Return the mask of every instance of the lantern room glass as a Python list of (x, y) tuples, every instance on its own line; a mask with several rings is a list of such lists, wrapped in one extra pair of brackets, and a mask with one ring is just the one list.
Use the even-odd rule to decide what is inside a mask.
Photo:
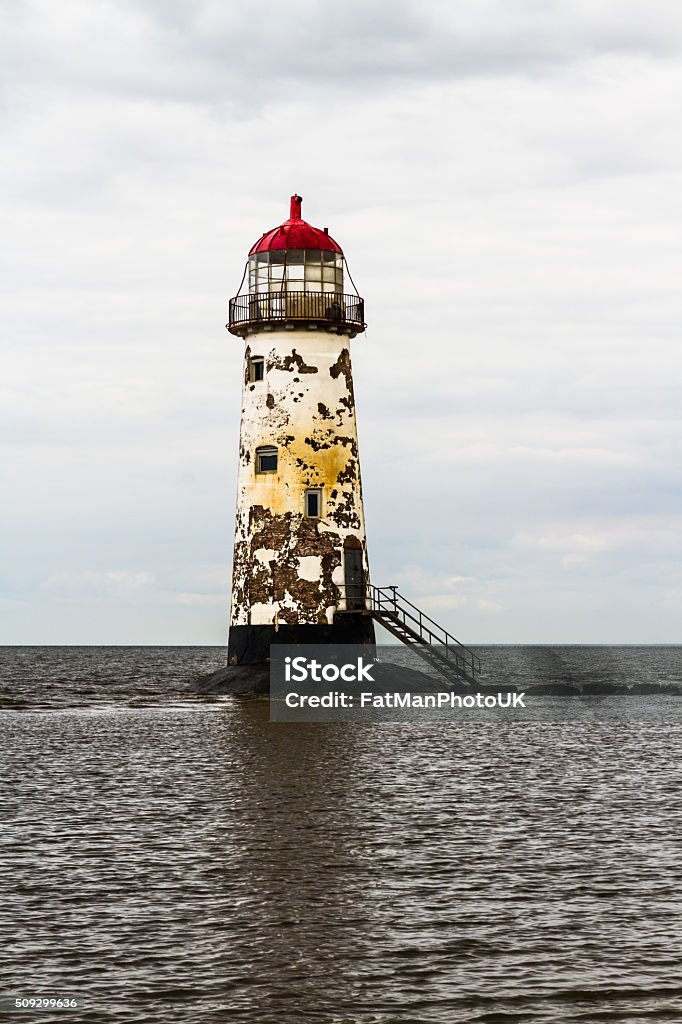
[(289, 249), (259, 252), (249, 257), (248, 264), (248, 285), (250, 293), (297, 292), (311, 292), (337, 294), (343, 294), (343, 254), (327, 250)]

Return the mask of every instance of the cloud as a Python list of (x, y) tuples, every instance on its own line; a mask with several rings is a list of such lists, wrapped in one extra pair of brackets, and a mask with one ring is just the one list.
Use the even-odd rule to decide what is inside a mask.
[(558, 523), (547, 524), (542, 532), (521, 533), (514, 538), (513, 543), (519, 546), (551, 551), (562, 551), (584, 556), (613, 551), (628, 550), (633, 552), (650, 551), (679, 551), (682, 555), (682, 517), (653, 515), (648, 517), (624, 516), (584, 523), (579, 531), (571, 531), (571, 525)]
[(676, 4), (658, 1), (643, 8), (637, 2), (543, 3), (502, 0), (482, 4), (473, 0), (416, 2), (407, 0), (371, 4), (350, 0), (342, 6), (320, 4), (315, 0), (293, 0), (285, 7), (273, 0), (262, 0), (255, 18), (251, 8), (218, 0), (199, 0), (191, 4), (152, 0), (93, 5), (84, 0), (65, 0), (57, 8), (46, 0), (13, 3), (6, 27), (6, 74), (14, 80), (58, 84), (75, 91), (85, 88), (142, 99), (201, 102), (250, 110), (283, 98), (296, 98), (296, 91), (312, 83), (324, 93), (341, 86), (352, 93), (382, 87), (489, 75), (543, 73), (599, 55), (631, 55), (674, 59), (682, 46), (682, 24)]
[(175, 595), (175, 601), (181, 605), (193, 605), (204, 606), (211, 605), (225, 608), (226, 600), (226, 592), (220, 592), (215, 594), (191, 593), (179, 593)]
[[(369, 330), (352, 344), (372, 571), (377, 584), (395, 580), (445, 618), (453, 632), (483, 639), (559, 638), (606, 637), (668, 638), (678, 629), (674, 577), (680, 554), (671, 534), (680, 498), (679, 334), (682, 310), (678, 276), (682, 146), (677, 129), (682, 15), (677, 4), (496, 2), (260, 5), (213, 2), (35, 2), (7, 3), (0, 52), (4, 159), (0, 179), (4, 242), (0, 390), (5, 598), (19, 603), (4, 617), (5, 639), (79, 637), (218, 642), (224, 637), (232, 534), (242, 351), (225, 331), (226, 299), (237, 289), (247, 249), (261, 232), (286, 217), (288, 194), (301, 191), (306, 215), (339, 236), (367, 305)], [(56, 610), (68, 592), (68, 621)]]
[(144, 570), (119, 570), (97, 571), (90, 570), (83, 572), (63, 572), (48, 576), (41, 584), (42, 589), (56, 592), (62, 595), (85, 594), (108, 597), (129, 595), (151, 586), (156, 582), (153, 574)]
[(399, 570), (394, 577), (398, 580), (400, 593), (415, 603), (424, 611), (434, 616), (439, 623), (449, 629), (453, 617), (451, 613), (464, 609), (473, 609), (485, 613), (493, 613), (503, 610), (503, 604), (489, 596), (496, 586), (485, 580), (476, 580), (473, 576), (448, 575), (419, 566), (407, 566)]

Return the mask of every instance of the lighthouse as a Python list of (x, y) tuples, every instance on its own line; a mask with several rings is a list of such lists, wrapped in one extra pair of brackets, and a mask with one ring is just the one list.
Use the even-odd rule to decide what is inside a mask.
[(228, 653), (228, 665), (264, 665), (272, 643), (340, 644), (374, 644), (374, 625), (369, 603), (369, 572), (350, 343), (365, 328), (364, 302), (353, 286), (342, 249), (325, 228), (316, 228), (301, 218), (301, 196), (291, 196), (289, 219), (263, 234), (251, 247), (238, 294), (230, 300), (228, 330), (244, 344), (236, 517)]
[(364, 303), (353, 283), (342, 248), (325, 228), (316, 228), (301, 218), (302, 197), (293, 195), (288, 220), (261, 235), (249, 251), (237, 296), (230, 299), (227, 329), (244, 347), (235, 533), (227, 665), (199, 682), (200, 689), (268, 693), (270, 645), (375, 645), (375, 622), (421, 658), (447, 685), (473, 683), (481, 665), (477, 656), (394, 587), (370, 584), (350, 343), (366, 329)]

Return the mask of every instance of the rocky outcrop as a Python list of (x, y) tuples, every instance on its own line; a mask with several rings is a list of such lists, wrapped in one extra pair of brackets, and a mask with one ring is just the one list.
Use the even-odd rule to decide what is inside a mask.
[(525, 692), (529, 695), (536, 696), (581, 696), (581, 690), (577, 687), (567, 683), (553, 682), (540, 684), (530, 686)]
[[(369, 688), (376, 692), (405, 691), (416, 693), (433, 693), (443, 691), (466, 694), (474, 692), (499, 692), (497, 687), (474, 687), (463, 684), (448, 685), (445, 680), (411, 668), (378, 661), (373, 668), (374, 684)], [(247, 694), (268, 696), (270, 691), (270, 665), (261, 663), (256, 665), (229, 665), (211, 674), (197, 678), (190, 683), (189, 689), (196, 692), (220, 694)], [(510, 687), (500, 687), (505, 693)]]
[(629, 692), (634, 695), (671, 695), (678, 696), (682, 695), (682, 686), (676, 684), (654, 683), (643, 682), (633, 684)]
[(233, 666), (229, 665), (211, 674), (200, 677), (191, 682), (188, 689), (198, 692), (222, 694), (247, 694), (269, 696), (269, 665), (249, 665)]
[(604, 681), (585, 682), (582, 687), (582, 692), (583, 696), (601, 695), (623, 695), (627, 694), (631, 691), (628, 686), (623, 684), (618, 684)]

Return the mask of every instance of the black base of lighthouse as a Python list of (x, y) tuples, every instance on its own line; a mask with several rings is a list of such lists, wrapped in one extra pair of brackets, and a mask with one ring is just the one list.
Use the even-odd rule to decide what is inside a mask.
[(304, 644), (308, 645), (351, 644), (375, 645), (374, 622), (368, 614), (358, 613), (345, 613), (330, 624), (284, 624), (277, 627), (273, 625), (246, 625), (230, 627), (228, 643), (228, 665), (251, 665), (266, 664), (270, 657), (270, 645), (275, 644)]

